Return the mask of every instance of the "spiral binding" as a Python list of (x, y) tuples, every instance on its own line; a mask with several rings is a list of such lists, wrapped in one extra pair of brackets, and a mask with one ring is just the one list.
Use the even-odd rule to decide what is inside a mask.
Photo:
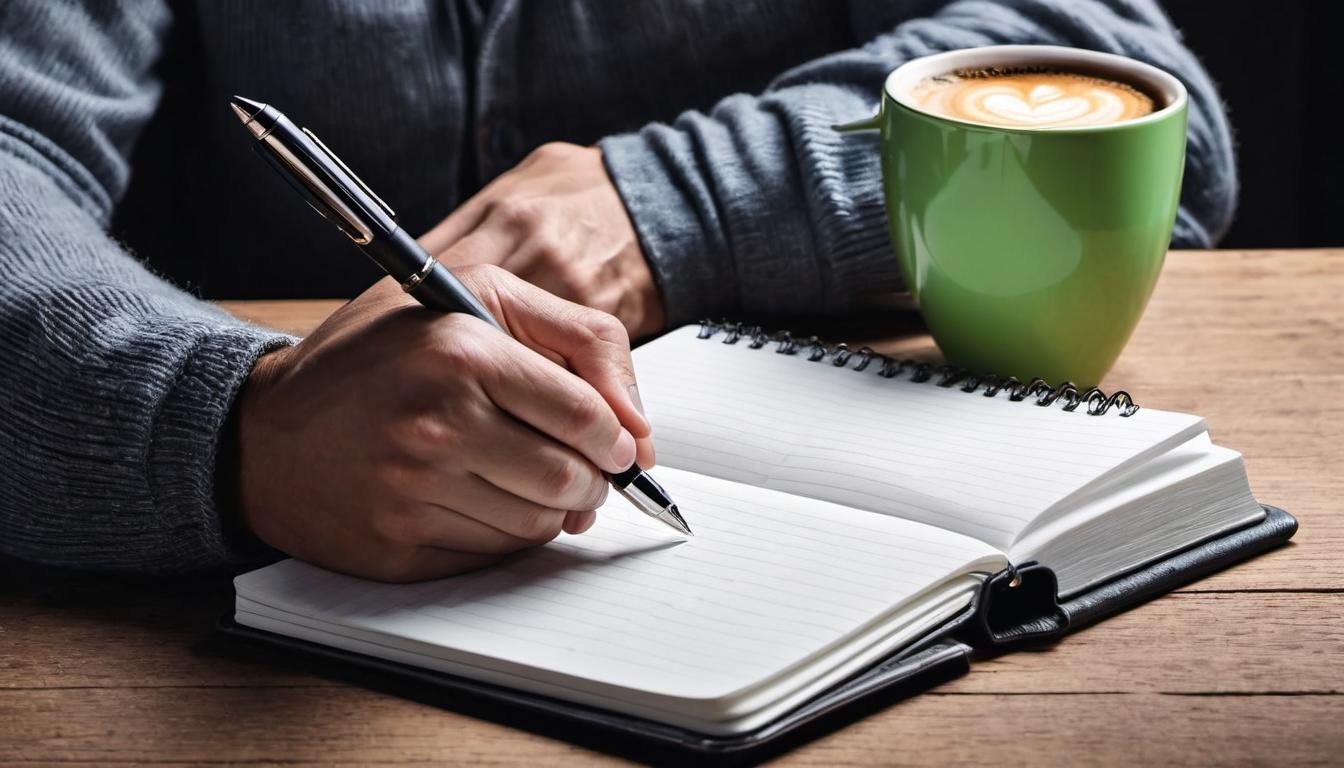
[(1114, 407), (1121, 417), (1130, 417), (1140, 409), (1128, 392), (1119, 390), (1110, 395), (1095, 387), (1082, 392), (1070, 381), (1053, 388), (1043, 379), (1035, 378), (1025, 383), (1013, 376), (975, 375), (961, 368), (909, 359), (897, 359), (877, 352), (866, 346), (853, 350), (845, 343), (830, 344), (814, 336), (800, 338), (787, 331), (767, 332), (762, 327), (738, 322), (702, 320), (698, 338), (708, 339), (721, 332), (725, 334), (722, 343), (735, 344), (746, 338), (749, 349), (760, 349), (771, 343), (777, 344), (775, 353), (789, 355), (805, 354), (810, 362), (829, 362), (832, 366), (861, 372), (873, 367), (879, 377), (892, 378), (905, 374), (911, 382), (932, 382), (943, 388), (957, 388), (966, 393), (973, 393), (983, 387), (983, 396), (992, 398), (1005, 391), (1010, 401), (1024, 401), (1030, 398), (1041, 408), (1063, 403), (1062, 410), (1072, 412), (1083, 404), (1088, 415), (1104, 415)]

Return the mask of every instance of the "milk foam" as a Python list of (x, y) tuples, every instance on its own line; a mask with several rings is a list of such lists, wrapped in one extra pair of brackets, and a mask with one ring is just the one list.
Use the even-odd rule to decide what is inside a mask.
[(1112, 124), (1147, 115), (1154, 110), (1153, 99), (1125, 83), (1074, 73), (1046, 71), (990, 72), (954, 73), (927, 78), (916, 86), (912, 94), (914, 104), (925, 111), (955, 119), (995, 126), (1027, 128), (1084, 127)]

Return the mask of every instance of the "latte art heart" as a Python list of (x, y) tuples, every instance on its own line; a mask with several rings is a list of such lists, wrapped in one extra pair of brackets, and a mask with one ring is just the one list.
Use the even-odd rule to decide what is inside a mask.
[(1096, 126), (1121, 122), (1153, 112), (1152, 98), (1123, 83), (1073, 73), (1029, 71), (980, 73), (970, 76), (958, 73), (930, 78), (918, 86), (912, 94), (918, 106), (927, 111), (956, 119), (995, 126), (1040, 128)]
[(1022, 94), (1020, 87), (989, 82), (972, 85), (962, 92), (957, 100), (959, 111), (969, 119), (978, 122), (999, 122), (1012, 125), (1094, 125), (1111, 123), (1123, 118), (1125, 105), (1116, 94), (1101, 88), (1091, 88), (1069, 96), (1055, 86), (1037, 85), (1028, 94)]

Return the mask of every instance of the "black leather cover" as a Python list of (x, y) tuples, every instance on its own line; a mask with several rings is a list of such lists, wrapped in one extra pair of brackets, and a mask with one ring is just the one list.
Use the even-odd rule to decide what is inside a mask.
[(1296, 519), (1279, 508), (1266, 506), (1267, 518), (1252, 526), (1234, 531), (1117, 578), (1061, 603), (1056, 598), (1054, 573), (1035, 563), (1024, 564), (988, 579), (976, 603), (918, 643), (850, 679), (768, 725), (751, 732), (727, 737), (713, 736), (634, 717), (357, 654), (238, 625), (228, 616), (220, 621), (221, 635), (244, 642), (215, 643), (204, 650), (295, 664), (326, 675), (445, 708), (655, 764), (682, 762), (691, 756), (721, 764), (753, 764), (967, 672), (973, 659), (998, 654), (1026, 644), (1052, 643), (1061, 636), (1288, 541), (1297, 529)]
[(958, 618), (947, 634), (972, 649), (975, 657), (995, 655), (1021, 646), (1055, 641), (1062, 636), (1287, 542), (1297, 530), (1297, 520), (1280, 508), (1263, 505), (1267, 516), (1256, 524), (1227, 533), (1168, 556), (1060, 602), (1056, 598), (1056, 580), (1051, 570), (1031, 561), (986, 580), (974, 610)]
[(953, 633), (966, 644), (974, 648), (1001, 648), (1036, 642), (1053, 641), (1068, 628), (1068, 618), (1057, 602), (1058, 589), (1056, 576), (1050, 569), (1034, 562), (1028, 562), (999, 573), (986, 580), (981, 589), (973, 611), (966, 618), (965, 624)]

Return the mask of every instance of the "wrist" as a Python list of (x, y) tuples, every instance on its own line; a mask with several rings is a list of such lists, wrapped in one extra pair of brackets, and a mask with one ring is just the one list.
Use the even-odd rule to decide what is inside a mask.
[(248, 553), (270, 551), (257, 532), (255, 522), (260, 506), (256, 497), (259, 467), (264, 463), (258, 460), (258, 449), (264, 439), (259, 436), (265, 394), (280, 376), (283, 361), (293, 349), (287, 347), (267, 353), (257, 359), (237, 395), (227, 421), (221, 443), (219, 488), (220, 518), (226, 534), (234, 545)]
[(715, 213), (704, 211), (704, 201), (714, 198), (704, 187), (705, 182), (694, 171), (670, 162), (650, 145), (646, 133), (616, 135), (600, 141), (605, 170), (617, 191), (635, 231), (639, 247), (652, 278), (663, 325), (674, 326), (733, 311), (739, 306), (737, 270)]
[(659, 289), (651, 269), (640, 252), (633, 257), (640, 260), (641, 273), (631, 277), (622, 293), (622, 301), (628, 306), (618, 309), (616, 316), (625, 321), (630, 339), (635, 340), (648, 337), (658, 333), (665, 327), (666, 318)]

